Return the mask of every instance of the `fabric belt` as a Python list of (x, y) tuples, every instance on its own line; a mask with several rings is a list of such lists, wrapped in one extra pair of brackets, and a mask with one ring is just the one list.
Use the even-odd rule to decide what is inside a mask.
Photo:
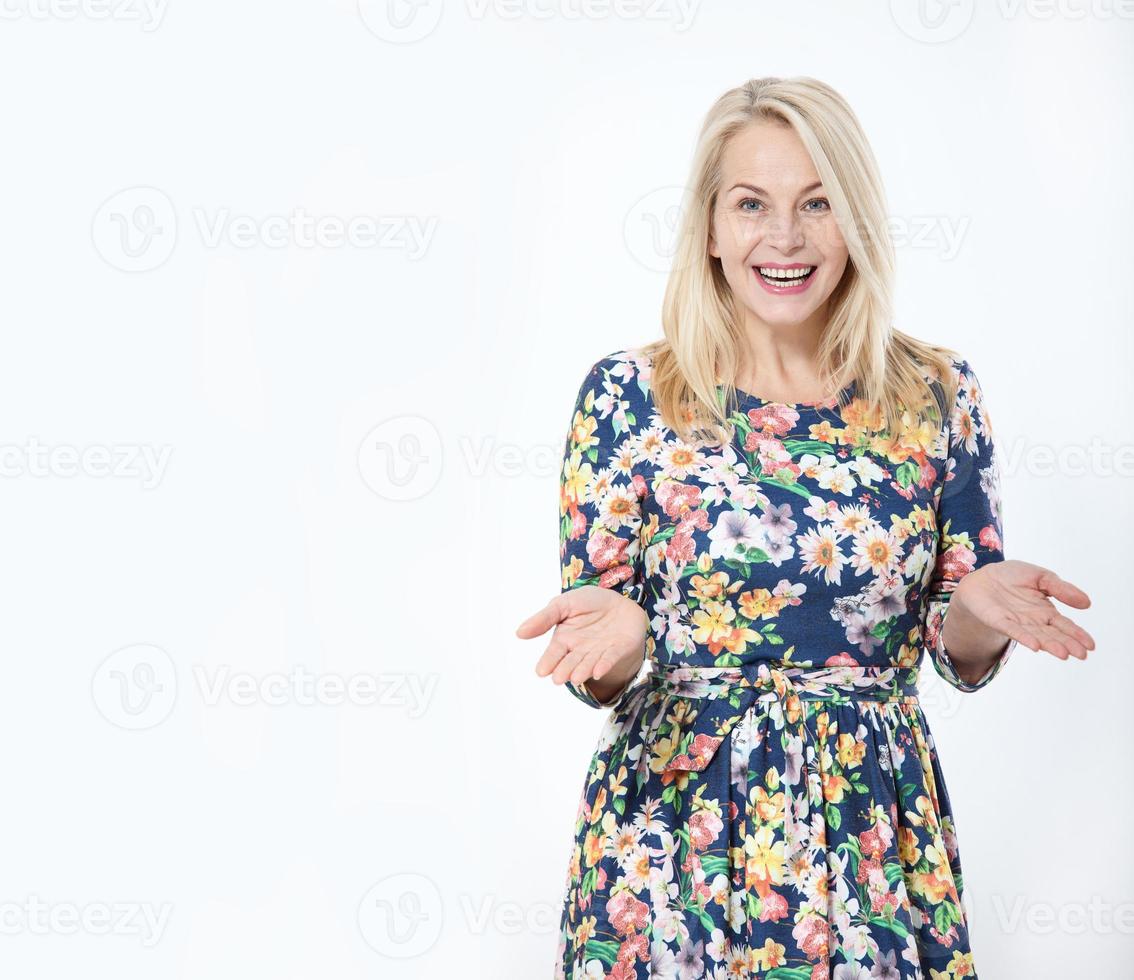
[(796, 734), (807, 737), (805, 701), (819, 701), (838, 705), (861, 701), (917, 703), (918, 667), (838, 666), (808, 667), (765, 661), (732, 667), (668, 666), (655, 663), (643, 679), (645, 689), (662, 694), (663, 707), (653, 728), (665, 724), (664, 737), (652, 741), (652, 769), (659, 772), (704, 771), (735, 724), (758, 702), (778, 702), (786, 726), (790, 726)]

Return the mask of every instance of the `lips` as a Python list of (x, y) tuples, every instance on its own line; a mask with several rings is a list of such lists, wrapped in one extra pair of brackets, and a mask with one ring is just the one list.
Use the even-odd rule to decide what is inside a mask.
[(776, 294), (790, 294), (802, 292), (807, 289), (817, 267), (809, 264), (797, 263), (789, 265), (772, 263), (751, 266), (757, 279), (766, 291)]

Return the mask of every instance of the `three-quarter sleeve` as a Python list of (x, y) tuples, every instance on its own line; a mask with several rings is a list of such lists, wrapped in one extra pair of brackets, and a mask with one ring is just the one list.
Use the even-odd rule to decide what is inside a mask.
[[(601, 359), (593, 365), (580, 386), (565, 444), (560, 475), (560, 554), (561, 592), (587, 585), (611, 588), (642, 605), (644, 592), (639, 531), (642, 523), (641, 500), (647, 490), (644, 479), (635, 469), (634, 427), (637, 423), (631, 403), (610, 358)], [(600, 702), (583, 683), (565, 682), (574, 695), (594, 708), (617, 706), (631, 685), (607, 702)]]
[(1017, 644), (1013, 638), (985, 673), (973, 683), (965, 682), (959, 675), (943, 641), (943, 629), (952, 593), (965, 575), (985, 565), (1004, 559), (999, 460), (986, 401), (978, 379), (966, 359), (960, 358), (953, 363), (959, 381), (956, 397), (945, 428), (946, 450), (943, 479), (936, 506), (936, 519), (939, 537), (936, 562), (928, 588), (924, 635), (925, 645), (938, 674), (953, 687), (966, 693), (981, 689), (999, 673)]

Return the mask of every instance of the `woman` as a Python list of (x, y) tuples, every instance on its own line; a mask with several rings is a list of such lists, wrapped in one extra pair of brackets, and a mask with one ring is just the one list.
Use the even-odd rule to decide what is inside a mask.
[(972, 365), (949, 349), (917, 340), (891, 326), (892, 251), (878, 171), (858, 121), (840, 95), (816, 80), (766, 78), (730, 90), (711, 108), (700, 137), (679, 246), (663, 307), (664, 340), (601, 357), (582, 382), (565, 448), (561, 485), (561, 593), (516, 630), (524, 638), (555, 631), (536, 668), (591, 706), (611, 708), (584, 786), (563, 911), (557, 977), (975, 978), (963, 901), (961, 867), (951, 806), (916, 686), (924, 647), (941, 677), (960, 691), (977, 691), (1001, 672), (1016, 644), (1082, 660), (1095, 642), (1050, 601), (1086, 609), (1089, 597), (1048, 569), (1003, 556), (997, 458), (988, 408)]

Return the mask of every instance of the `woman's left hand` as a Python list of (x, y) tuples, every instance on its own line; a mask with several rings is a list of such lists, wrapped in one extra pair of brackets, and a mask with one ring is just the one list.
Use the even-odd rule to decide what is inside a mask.
[(1091, 605), (1086, 593), (1047, 568), (1019, 560), (1004, 560), (987, 564), (966, 574), (960, 581), (950, 600), (951, 605), (960, 599), (967, 615), (996, 632), (1016, 640), (1033, 651), (1044, 650), (1063, 660), (1071, 656), (1085, 660), (1088, 651), (1095, 649), (1095, 642), (1087, 631), (1059, 611), (1050, 599), (1054, 598), (1074, 608), (1085, 609)]

